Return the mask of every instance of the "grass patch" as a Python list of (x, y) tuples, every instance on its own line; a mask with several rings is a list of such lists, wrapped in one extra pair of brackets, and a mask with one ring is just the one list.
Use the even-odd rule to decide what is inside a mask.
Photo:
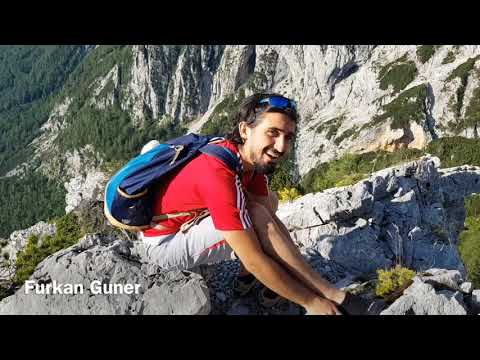
[(436, 51), (441, 45), (423, 45), (418, 47), (417, 46), (416, 54), (418, 58), (422, 64), (426, 63), (434, 54)]
[(480, 151), (477, 150), (480, 148), (480, 140), (476, 139), (470, 139), (456, 136), (458, 137), (446, 137), (434, 140), (429, 143), (426, 148), (425, 151), (440, 158), (442, 167), (453, 167), (467, 164), (471, 165), (480, 166)]
[(75, 244), (79, 239), (83, 235), (79, 224), (79, 220), (75, 214), (70, 213), (56, 220), (56, 234), (53, 236), (45, 236), (39, 245), (39, 237), (35, 235), (31, 235), (28, 239), (25, 248), (17, 254), (16, 265), (15, 263), (16, 271), (14, 282), (17, 286), (21, 286), (33, 273), (38, 264), (48, 256), (60, 250)]
[(363, 153), (365, 154), (347, 154), (339, 159), (329, 162), (323, 163), (312, 169), (306, 174), (301, 183), (299, 188), (303, 194), (322, 191), (329, 188), (340, 186), (346, 186), (351, 185), (367, 177), (372, 173), (381, 169), (413, 160), (417, 159), (425, 153), (417, 149), (402, 149), (392, 153), (383, 151)]
[(280, 203), (281, 202), (291, 201), (301, 197), (301, 195), (298, 189), (294, 187), (290, 188), (286, 187), (278, 191), (279, 199)]
[(315, 130), (318, 133), (322, 133), (326, 131), (325, 137), (329, 140), (335, 135), (338, 129), (346, 118), (345, 115), (340, 115), (342, 116), (336, 117), (320, 124)]
[(458, 249), (467, 271), (468, 277), (476, 289), (480, 287), (480, 194), (473, 194), (465, 199), (466, 218), (465, 225), (465, 229), (459, 236), (460, 239)]
[(339, 137), (335, 138), (334, 143), (338, 146), (341, 142), (347, 138), (356, 138), (355, 134), (356, 135), (358, 136), (358, 127), (356, 126), (351, 127), (353, 128), (348, 129), (342, 133)]
[(427, 85), (422, 84), (411, 88), (403, 92), (395, 99), (386, 105), (382, 106), (383, 114), (372, 117), (372, 121), (362, 126), (361, 130), (368, 128), (374, 127), (382, 123), (386, 120), (390, 118), (392, 119), (391, 129), (399, 129), (408, 127), (410, 122), (414, 121), (420, 124), (422, 119), (425, 117), (424, 108), (424, 104), (427, 94)]
[(380, 82), (380, 89), (387, 90), (391, 85), (393, 88), (393, 94), (397, 93), (405, 88), (408, 84), (414, 80), (418, 72), (418, 71), (414, 62), (406, 60), (406, 54), (403, 57), (393, 62), (386, 65), (380, 70), (378, 78)]
[(397, 293), (401, 293), (407, 287), (411, 284), (415, 275), (415, 271), (405, 268), (401, 266), (397, 265), (396, 267), (389, 270), (377, 270), (378, 276), (378, 280), (376, 286), (375, 292), (376, 296), (384, 298), (388, 298)]
[(478, 57), (471, 58), (454, 69), (445, 82), (449, 82), (457, 78), (459, 78), (461, 82), (456, 92), (456, 101), (453, 105), (453, 109), (455, 112), (458, 124), (461, 116), (461, 110), (463, 106), (464, 93), (467, 85), (470, 74), (474, 67), (476, 62), (480, 57), (480, 56), (476, 56)]
[(238, 109), (241, 102), (245, 97), (244, 91), (239, 91), (238, 95), (234, 94), (229, 95), (221, 102), (216, 106), (214, 110), (206, 124), (202, 128), (200, 133), (207, 135), (224, 135), (230, 132), (236, 124), (234, 124), (234, 117)]
[(456, 57), (454, 52), (450, 50), (442, 61), (442, 63), (443, 65), (454, 62)]

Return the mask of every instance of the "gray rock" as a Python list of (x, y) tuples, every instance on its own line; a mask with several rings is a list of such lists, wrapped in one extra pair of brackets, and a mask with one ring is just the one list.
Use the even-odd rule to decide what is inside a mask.
[(222, 292), (218, 292), (217, 291), (216, 296), (221, 302), (225, 302), (226, 300), (226, 295)]
[(248, 307), (244, 305), (240, 304), (236, 304), (226, 313), (229, 315), (250, 315), (250, 311)]
[(472, 291), (471, 299), (471, 303), (472, 311), (476, 314), (480, 314), (480, 290), (478, 289)]
[(468, 294), (472, 293), (473, 289), (473, 284), (470, 282), (463, 282), (460, 286), (460, 290), (465, 293)]
[(404, 294), (385, 310), (380, 313), (382, 315), (466, 315), (467, 311), (466, 306), (463, 300), (463, 295), (459, 292), (444, 290), (436, 292), (433, 286), (422, 282), (418, 277), (415, 277), (412, 285), (404, 291)]
[[(38, 244), (40, 246), (45, 236), (54, 236), (56, 232), (56, 228), (55, 224), (51, 224), (41, 221), (26, 229), (13, 231), (7, 240), (7, 244), (2, 250), (2, 252), (7, 253), (10, 260), (15, 261), (18, 252), (22, 250), (26, 246), (28, 238), (33, 235), (36, 235), (38, 238)], [(0, 262), (4, 259), (0, 258)]]
[[(47, 257), (38, 265), (30, 279), (36, 284), (76, 284), (83, 291), (68, 295), (64, 293), (36, 294), (33, 290), (28, 292), (25, 284), (15, 294), (2, 300), (0, 304), (0, 314), (209, 314), (210, 304), (208, 289), (201, 275), (186, 271), (164, 271), (151, 264), (142, 264), (137, 258), (131, 257), (130, 249), (131, 243), (113, 237), (94, 235), (87, 235), (77, 244)], [(117, 294), (104, 292), (96, 294), (95, 280), (105, 285), (122, 284), (138, 285), (138, 293), (128, 294), (117, 289)]]
[(424, 272), (423, 274), (419, 276), (424, 283), (430, 284), (437, 288), (438, 287), (446, 287), (452, 290), (459, 291), (461, 290), (460, 285), (462, 284), (463, 280), (462, 274), (457, 270), (452, 270), (432, 268)]

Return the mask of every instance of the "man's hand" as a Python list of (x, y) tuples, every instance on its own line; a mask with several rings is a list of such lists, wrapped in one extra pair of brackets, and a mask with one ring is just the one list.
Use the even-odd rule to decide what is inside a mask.
[(306, 306), (307, 314), (310, 315), (342, 315), (335, 305), (334, 304), (334, 303), (326, 299), (319, 297), (315, 297), (312, 302)]

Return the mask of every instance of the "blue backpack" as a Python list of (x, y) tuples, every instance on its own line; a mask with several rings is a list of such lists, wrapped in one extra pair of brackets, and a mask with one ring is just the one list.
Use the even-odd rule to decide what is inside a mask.
[(236, 155), (226, 148), (215, 144), (215, 142), (222, 141), (222, 137), (206, 136), (189, 134), (158, 145), (152, 149), (132, 159), (113, 176), (107, 184), (105, 191), (104, 213), (112, 225), (129, 230), (138, 231), (149, 228), (153, 220), (161, 219), (163, 215), (153, 217), (154, 186), (159, 185), (165, 177), (184, 166), (191, 160), (202, 153), (215, 157), (223, 162), (235, 172), (239, 172), (240, 162)]

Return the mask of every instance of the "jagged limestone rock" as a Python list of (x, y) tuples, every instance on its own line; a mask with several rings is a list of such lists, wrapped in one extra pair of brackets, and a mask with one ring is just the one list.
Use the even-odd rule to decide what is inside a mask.
[(7, 240), (7, 245), (3, 248), (3, 252), (7, 252), (9, 255), (9, 259), (14, 261), (16, 259), (17, 253), (23, 249), (26, 246), (28, 238), (33, 235), (38, 236), (39, 240), (39, 244), (41, 244), (43, 238), (48, 235), (50, 236), (54, 236), (56, 231), (56, 225), (52, 224), (42, 221), (41, 221), (26, 229), (19, 230), (12, 232)]
[(413, 284), (404, 291), (403, 295), (385, 310), (380, 313), (382, 315), (467, 315), (467, 307), (464, 301), (462, 293), (446, 290), (436, 291), (432, 285), (425, 283), (415, 276)]
[[(459, 231), (463, 226), (465, 214), (444, 207), (446, 191), (466, 195), (476, 191), (475, 181), (480, 179), (480, 172), (460, 168), (445, 172), (437, 169), (440, 163), (437, 157), (426, 156), (419, 160), (396, 166), (376, 172), (367, 179), (351, 186), (329, 189), (319, 193), (306, 195), (294, 201), (281, 205), (277, 214), (289, 230), (296, 244), (306, 248), (314, 248), (325, 258), (341, 265), (351, 274), (367, 276), (379, 268), (389, 267), (398, 262), (419, 271), (425, 270), (435, 267), (458, 271), (465, 277), (465, 269), (456, 247)], [(453, 188), (453, 183), (443, 178), (461, 177), (463, 172), (469, 181), (456, 181), (457, 187)]]
[[(130, 249), (131, 243), (115, 237), (95, 235), (86, 235), (79, 243), (49, 256), (40, 263), (29, 280), (37, 284), (56, 284), (56, 290), (52, 287), (49, 294), (37, 294), (24, 285), (13, 295), (0, 301), (0, 314), (166, 314), (208, 314), (210, 310), (210, 303), (207, 286), (200, 275), (186, 271), (164, 271), (151, 264), (142, 264), (138, 258), (132, 256)], [(124, 285), (123, 289), (117, 288), (117, 294), (113, 293), (113, 284)], [(76, 288), (69, 293), (65, 284), (75, 284)], [(126, 284), (131, 284), (133, 288), (127, 289)], [(135, 293), (135, 283), (138, 291)]]

